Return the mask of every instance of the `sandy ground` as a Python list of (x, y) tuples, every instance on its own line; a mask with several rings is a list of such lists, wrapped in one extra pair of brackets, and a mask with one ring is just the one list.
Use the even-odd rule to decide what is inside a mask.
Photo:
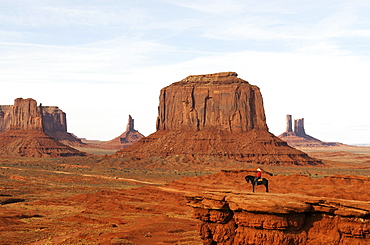
[[(121, 169), (116, 166), (99, 166), (95, 160), (90, 158), (64, 158), (43, 160), (29, 159), (0, 159), (0, 244), (202, 244), (197, 229), (198, 221), (193, 218), (192, 209), (186, 205), (187, 201), (184, 195), (190, 189), (194, 190), (203, 185), (218, 189), (224, 188), (223, 184), (218, 182), (217, 172), (188, 171), (175, 169), (161, 170), (135, 169)], [(324, 176), (339, 175), (370, 177), (370, 148), (362, 147), (342, 147), (340, 148), (301, 149), (310, 155), (324, 160), (326, 167), (291, 167), (263, 166), (267, 170), (275, 174), (272, 180), (271, 192), (282, 193), (291, 193), (293, 188), (299, 193), (310, 195), (326, 195), (326, 193), (334, 193), (331, 187), (333, 182), (340, 194), (337, 198), (351, 199), (351, 192), (341, 178), (335, 183)], [(243, 190), (250, 188), (241, 178), (227, 184)], [(364, 192), (361, 198), (368, 198), (366, 190), (357, 189), (356, 193)], [(307, 179), (317, 184), (304, 185)], [(302, 177), (290, 178), (291, 174)], [(258, 188), (257, 193), (265, 190)]]

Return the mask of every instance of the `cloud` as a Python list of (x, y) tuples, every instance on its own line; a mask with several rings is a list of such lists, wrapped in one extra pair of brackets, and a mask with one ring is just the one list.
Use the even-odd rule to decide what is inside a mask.
[[(0, 104), (11, 104), (16, 97), (32, 97), (45, 105), (56, 105), (66, 112), (69, 131), (81, 137), (92, 139), (111, 139), (119, 135), (124, 130), (128, 114), (134, 115), (136, 128), (146, 135), (154, 131), (160, 89), (191, 75), (228, 71), (236, 71), (240, 77), (261, 88), (264, 99), (268, 124), (272, 133), (279, 134), (285, 130), (285, 114), (291, 114), (296, 118), (304, 117), (307, 123), (306, 132), (322, 140), (358, 143), (364, 139), (356, 129), (361, 128), (363, 135), (370, 136), (369, 119), (362, 106), (369, 104), (366, 85), (370, 74), (368, 70), (370, 63), (368, 54), (369, 18), (366, 10), (367, 2), (324, 1), (303, 2), (291, 1), (246, 1), (238, 0), (218, 1), (170, 0), (146, 1), (71, 1), (15, 1), (6, 1), (8, 6), (0, 11), (0, 85), (8, 91), (2, 94)], [(355, 132), (353, 138), (348, 134), (340, 133), (347, 130)]]
[(164, 0), (164, 2), (187, 8), (204, 12), (215, 13), (219, 14), (228, 13), (232, 13), (239, 12), (243, 7), (243, 5), (233, 0), (205, 0), (201, 1), (189, 0), (180, 0), (173, 2), (175, 1)]

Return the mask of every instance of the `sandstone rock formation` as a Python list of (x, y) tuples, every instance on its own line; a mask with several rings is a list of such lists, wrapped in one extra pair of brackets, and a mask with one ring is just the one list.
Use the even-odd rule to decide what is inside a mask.
[(10, 130), (28, 130), (43, 131), (43, 123), (42, 110), (42, 106), (38, 107), (36, 101), (31, 99), (27, 99), (17, 98), (14, 102), (14, 106), (12, 109), (10, 117)]
[(306, 154), (290, 147), (286, 143), (268, 132), (261, 93), (259, 88), (237, 77), (237, 73), (231, 72), (194, 76), (189, 76), (181, 81), (172, 84), (161, 90), (156, 132), (111, 156), (113, 158), (131, 157), (135, 159), (140, 159), (148, 157), (158, 157), (172, 162), (176, 157), (175, 164), (187, 163), (192, 162), (197, 162), (201, 164), (205, 162), (212, 162), (216, 159), (233, 160), (246, 163), (284, 165), (312, 165), (321, 164), (321, 162), (311, 158)]
[(9, 129), (10, 129), (10, 116), (13, 106), (11, 105), (0, 105), (0, 132), (5, 131)]
[(370, 178), (357, 176), (343, 176), (339, 175), (313, 179), (305, 175), (297, 175), (283, 176), (279, 175), (267, 177), (270, 183), (270, 192), (265, 194), (263, 186), (258, 186), (257, 192), (251, 193), (251, 185), (245, 182), (244, 176), (256, 174), (251, 170), (244, 170), (234, 171), (226, 170), (219, 173), (196, 177), (187, 177), (168, 184), (164, 188), (185, 192), (188, 199), (188, 205), (193, 207), (195, 218), (200, 220), (199, 231), (204, 244), (250, 244), (281, 245), (300, 244), (304, 245), (329, 244), (336, 244), (361, 245), (370, 244), (370, 206), (369, 202), (370, 194), (366, 191), (370, 184)]
[(277, 194), (242, 195), (238, 193), (215, 192), (215, 193), (189, 197), (189, 205), (194, 208), (195, 217), (203, 222), (200, 228), (200, 234), (204, 244), (222, 244), (226, 245), (241, 244), (277, 244), (281, 245), (300, 244), (349, 244), (364, 245), (370, 243), (370, 204), (364, 201), (352, 201), (318, 197), (301, 196), (297, 197), (291, 195)]
[[(70, 133), (67, 132), (67, 128), (66, 115), (63, 111), (56, 106), (42, 106), (40, 110), (42, 115), (43, 129), (46, 134), (55, 138), (56, 140), (68, 145), (75, 146), (84, 146), (80, 139)], [(19, 123), (23, 124), (27, 123), (22, 120), (17, 118), (13, 119), (13, 105), (0, 105), (0, 132), (2, 132), (11, 129), (11, 122), (14, 124)], [(21, 115), (29, 112), (21, 111), (20, 114)], [(34, 122), (28, 122), (29, 124), (34, 125)], [(22, 100), (21, 98), (16, 100)], [(15, 127), (17, 125), (12, 125)]]
[(291, 115), (287, 115), (286, 118), (287, 123), (286, 128), (286, 132), (291, 132), (293, 131), (292, 126), (292, 117)]
[(55, 106), (43, 106), (42, 108), (43, 114), (43, 118), (44, 132), (49, 135), (53, 137), (58, 141), (62, 143), (70, 146), (81, 147), (87, 147), (79, 138), (72, 134), (67, 131), (67, 126), (66, 113), (62, 111), (59, 107)]
[(129, 114), (128, 121), (126, 128), (126, 131), (119, 136), (109, 141), (99, 144), (91, 144), (99, 148), (114, 149), (119, 150), (123, 148), (127, 147), (138, 141), (145, 136), (141, 134), (141, 133), (134, 128), (134, 119)]
[(262, 130), (268, 130), (266, 122), (263, 105), (262, 96), (258, 87), (251, 85), (247, 82), (237, 77), (237, 74), (233, 72), (194, 76), (190, 76), (161, 90), (160, 97), (159, 113), (157, 121), (157, 130), (200, 130), (213, 127), (217, 129), (235, 133), (243, 132), (247, 132), (253, 129)]
[(304, 118), (300, 119), (295, 119), (294, 122), (294, 132), (292, 129), (292, 116), (287, 114), (286, 119), (286, 131), (277, 137), (287, 142), (290, 146), (295, 147), (311, 147), (334, 146), (343, 145), (339, 143), (327, 142), (323, 142), (307, 134), (306, 134), (304, 126)]
[(14, 101), (14, 106), (11, 107), (10, 115), (4, 121), (9, 121), (9, 129), (1, 133), (0, 134), (0, 156), (5, 157), (23, 156), (26, 157), (49, 157), (72, 156), (81, 156), (85, 154), (75, 149), (58, 142), (53, 138), (44, 133), (43, 118), (43, 110), (42, 106), (37, 106), (36, 100), (19, 98)]

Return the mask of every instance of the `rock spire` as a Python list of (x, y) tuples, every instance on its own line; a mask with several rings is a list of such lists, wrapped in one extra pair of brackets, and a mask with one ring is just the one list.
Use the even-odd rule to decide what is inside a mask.
[(126, 126), (126, 131), (124, 132), (119, 136), (113, 139), (103, 143), (97, 144), (92, 144), (96, 147), (106, 149), (114, 149), (119, 150), (123, 148), (127, 147), (138, 141), (144, 137), (141, 133), (134, 128), (134, 120), (130, 114), (128, 117), (128, 122)]
[(126, 127), (126, 131), (133, 131), (134, 129), (134, 119), (130, 116), (132, 115), (129, 115), (128, 120), (127, 126)]
[(308, 135), (305, 133), (304, 124), (304, 118), (300, 118), (302, 119), (295, 119), (294, 122), (294, 132), (297, 136), (301, 136), (304, 137)]
[(291, 115), (287, 115), (286, 118), (286, 124), (287, 122), (286, 128), (286, 132), (290, 132), (294, 131), (292, 129), (292, 117)]
[(323, 142), (307, 134), (306, 135), (304, 124), (304, 118), (294, 120), (294, 130), (292, 130), (292, 115), (287, 114), (286, 119), (286, 131), (277, 137), (287, 142), (290, 146), (295, 147), (313, 147), (330, 146), (343, 145), (343, 144), (331, 142)]

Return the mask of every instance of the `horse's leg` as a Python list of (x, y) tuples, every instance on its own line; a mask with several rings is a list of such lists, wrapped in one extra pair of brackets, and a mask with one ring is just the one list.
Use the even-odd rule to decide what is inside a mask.
[(252, 183), (252, 191), (254, 194), (255, 187), (254, 183)]
[(266, 190), (266, 192), (269, 192), (268, 185), (268, 183), (265, 184)]

